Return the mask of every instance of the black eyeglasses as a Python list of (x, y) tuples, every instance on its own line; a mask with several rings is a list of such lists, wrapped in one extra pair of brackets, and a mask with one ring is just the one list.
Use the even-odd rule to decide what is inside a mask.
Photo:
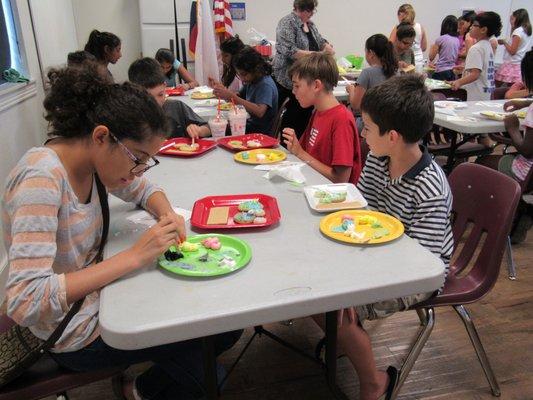
[(143, 162), (132, 153), (116, 136), (109, 132), (112, 139), (120, 146), (128, 156), (134, 163), (136, 165), (129, 172), (135, 175), (141, 175), (151, 168), (159, 164), (159, 161), (155, 157), (151, 157), (147, 162)]

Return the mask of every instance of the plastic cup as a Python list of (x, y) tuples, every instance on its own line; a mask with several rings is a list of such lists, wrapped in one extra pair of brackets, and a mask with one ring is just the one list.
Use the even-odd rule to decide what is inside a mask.
[(236, 108), (237, 113), (233, 108), (228, 113), (229, 124), (230, 124), (231, 135), (234, 136), (244, 135), (246, 130), (246, 124), (247, 114), (245, 108)]
[(208, 120), (208, 124), (211, 132), (211, 136), (214, 138), (218, 138), (226, 136), (225, 135), (226, 129), (228, 121), (226, 119), (222, 118), (213, 117)]

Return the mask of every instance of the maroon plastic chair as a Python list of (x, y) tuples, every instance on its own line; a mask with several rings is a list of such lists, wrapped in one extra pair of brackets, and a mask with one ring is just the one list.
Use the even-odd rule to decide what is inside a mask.
[[(58, 398), (68, 399), (67, 392), (68, 390), (98, 381), (116, 376), (124, 370), (120, 368), (116, 368), (87, 372), (74, 372), (61, 368), (50, 356), (46, 355), (20, 377), (0, 389), (0, 400), (35, 400), (54, 395)], [(2, 333), (9, 329), (15, 323), (5, 315), (0, 317), (0, 332)]]
[(274, 120), (273, 127), (272, 136), (281, 141), (282, 143), (282, 135), (281, 128), (283, 120), (284, 115), (287, 109), (287, 105), (290, 99), (291, 98), (286, 98), (283, 102), (279, 108), (276, 116)]
[[(418, 312), (422, 327), (401, 368), (399, 382), (392, 398), (394, 399), (428, 339), (435, 323), (434, 307), (452, 306), (461, 318), (469, 335), (494, 396), (500, 396), (500, 389), (472, 320), (464, 305), (475, 302), (484, 297), (493, 287), (498, 278), (501, 264), (512, 222), (521, 194), (521, 188), (515, 180), (499, 172), (478, 164), (464, 163), (455, 168), (449, 178), (453, 199), (452, 215), (453, 219), (453, 233), (456, 246), (449, 273), (442, 293), (412, 307)], [(460, 242), (465, 244), (459, 249), (456, 245)], [(471, 270), (466, 269), (472, 264)]]

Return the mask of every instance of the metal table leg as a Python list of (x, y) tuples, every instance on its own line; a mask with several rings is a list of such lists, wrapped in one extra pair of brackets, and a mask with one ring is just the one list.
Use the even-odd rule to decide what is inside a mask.
[(326, 376), (328, 385), (335, 398), (344, 400), (348, 399), (345, 394), (341, 391), (336, 382), (337, 358), (337, 311), (331, 311), (326, 313), (326, 351), (325, 355), (326, 361)]
[(202, 347), (204, 367), (205, 381), (206, 398), (210, 400), (217, 400), (219, 397), (217, 379), (216, 363), (215, 350), (214, 342), (215, 338), (214, 336), (210, 336), (202, 338)]

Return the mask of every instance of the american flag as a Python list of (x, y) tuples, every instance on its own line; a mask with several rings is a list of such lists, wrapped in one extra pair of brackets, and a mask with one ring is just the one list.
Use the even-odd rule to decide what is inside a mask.
[(229, 0), (215, 0), (214, 3), (215, 32), (222, 35), (226, 38), (234, 36), (232, 24), (232, 20), (230, 12), (230, 7)]

